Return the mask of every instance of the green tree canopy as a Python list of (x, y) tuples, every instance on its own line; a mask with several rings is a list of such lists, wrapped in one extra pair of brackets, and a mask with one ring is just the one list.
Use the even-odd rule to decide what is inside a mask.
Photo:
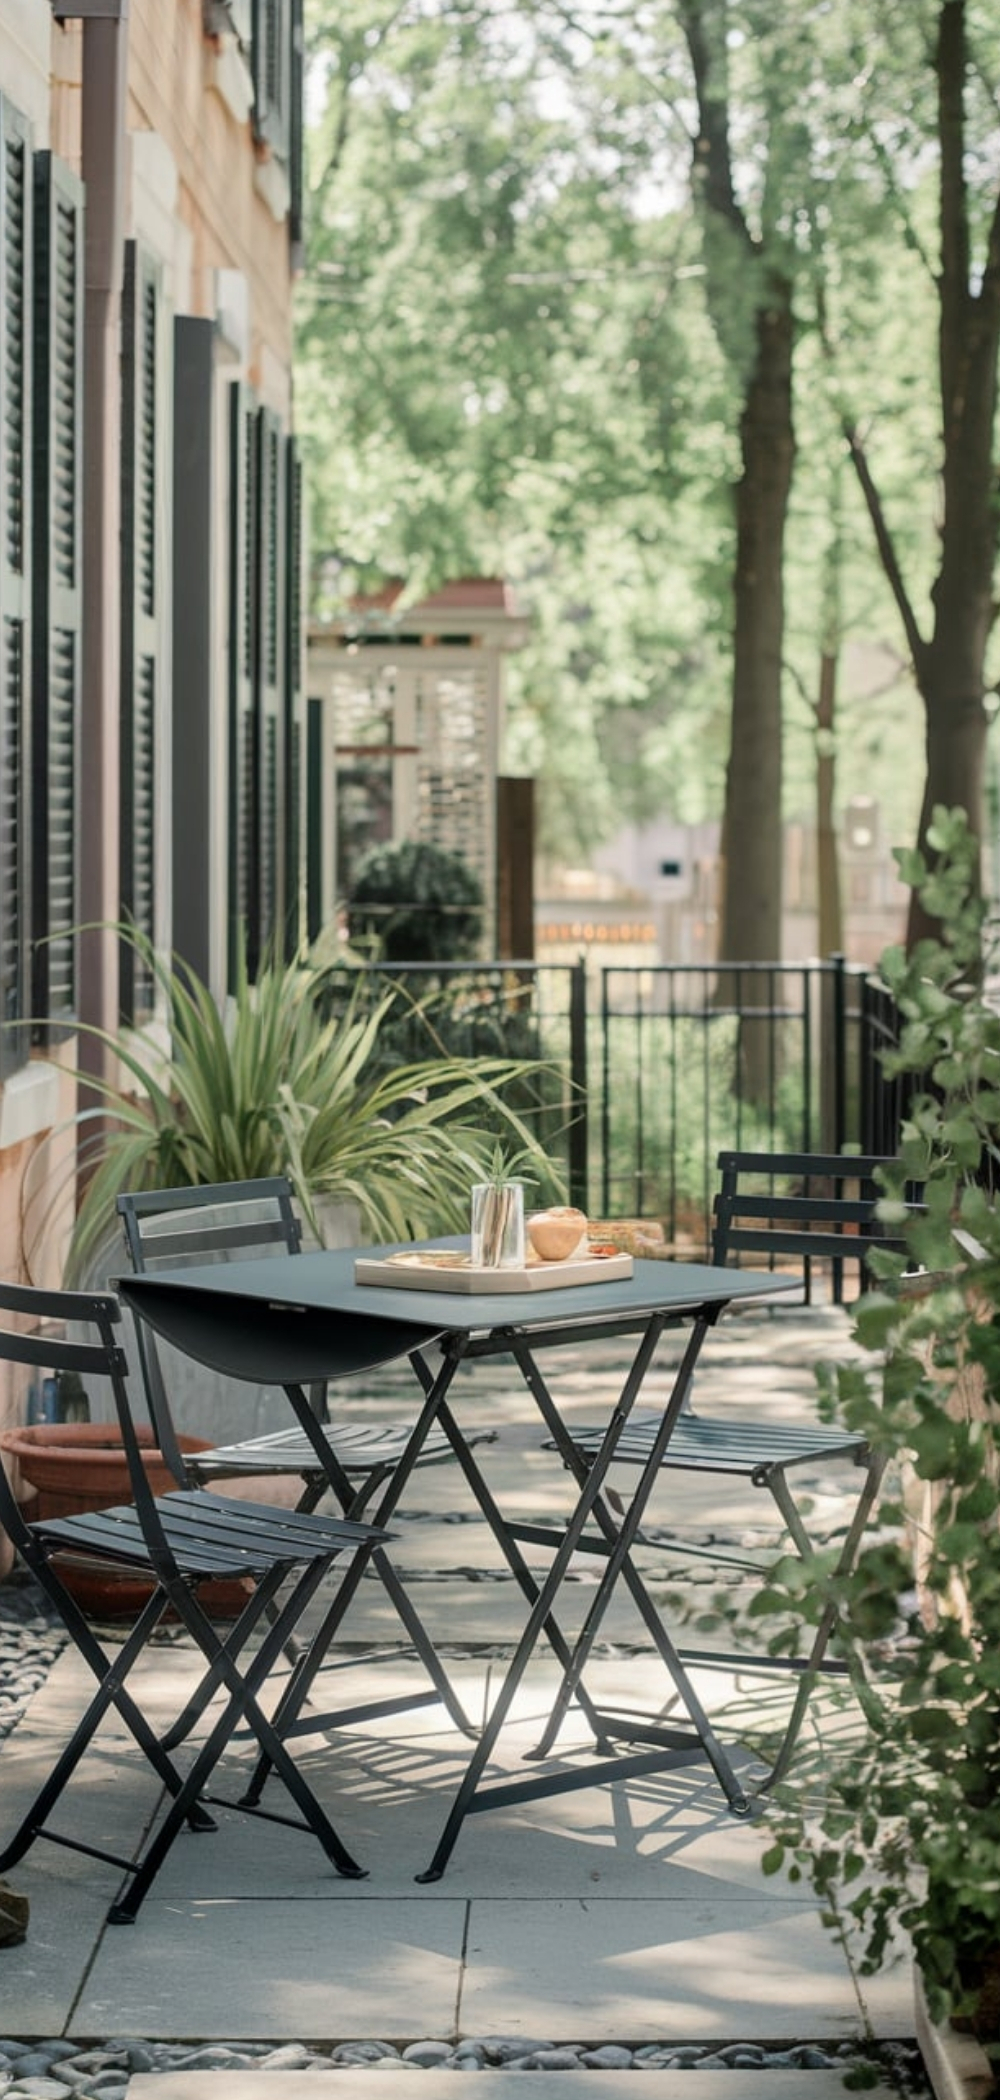
[[(744, 800), (759, 747), (781, 741), (751, 833), (808, 804), (817, 749), (834, 739), (845, 786), (879, 793), (896, 836), (916, 818), (924, 762), (916, 687), (939, 727), (926, 746), (928, 777), (963, 741), (981, 766), (984, 688), (993, 680), (982, 578), (996, 563), (987, 502), (996, 439), (979, 384), (976, 469), (957, 414), (964, 351), (991, 329), (1000, 31), (988, 0), (796, 0), (780, 12), (757, 0), (414, 0), (310, 0), (309, 19), (309, 265), (300, 296), (299, 414), (310, 470), (318, 610), (392, 572), (416, 595), (460, 573), (506, 573), (533, 617), (532, 644), (512, 665), (509, 762), (538, 773), (542, 849), (577, 859), (624, 820), (721, 814), (727, 763), (730, 813)], [(784, 317), (785, 438), (794, 441), (794, 480), (769, 521), (748, 497), (748, 411), (769, 408), (762, 340), (779, 307)], [(852, 640), (900, 672), (886, 699), (817, 728), (817, 666)], [(962, 489), (969, 474), (978, 511), (975, 602), (962, 598)], [(760, 659), (740, 628), (761, 615), (765, 556), (773, 603)], [(931, 800), (967, 801), (951, 780), (931, 786)], [(946, 288), (950, 352), (941, 354)]]

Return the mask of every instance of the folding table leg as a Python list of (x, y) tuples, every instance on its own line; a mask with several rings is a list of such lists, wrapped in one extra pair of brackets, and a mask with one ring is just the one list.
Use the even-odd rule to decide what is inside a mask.
[[(442, 1876), (464, 1820), (471, 1809), (478, 1784), (511, 1706), (539, 1636), (551, 1616), (551, 1610), (589, 1514), (592, 1498), (585, 1486), (574, 1513), (561, 1538), (548, 1573), (541, 1586), (488, 1719), (470, 1759), (428, 1868), (415, 1877), (419, 1883), (434, 1882)], [(542, 1791), (537, 1784), (532, 1791)]]
[[(442, 1399), (438, 1406), (437, 1421), (447, 1437), (468, 1485), (530, 1607), (537, 1602), (539, 1586), (518, 1548), (515, 1532), (505, 1520), (453, 1412), (447, 1399)], [(570, 1662), (571, 1646), (551, 1614), (546, 1620), (542, 1629), (559, 1662), (565, 1667)], [(581, 1687), (579, 1700), (595, 1728), (600, 1725), (597, 1713)], [(433, 1381), (427, 1366), (418, 1360), (416, 1368), (425, 1392), (429, 1392)]]
[[(476, 1732), (460, 1704), (419, 1616), (407, 1597), (402, 1584), (383, 1550), (367, 1548), (357, 1554), (343, 1577), (320, 1628), (293, 1671), (274, 1715), (274, 1726), (284, 1740), (325, 1727), (343, 1726), (384, 1713), (405, 1711), (440, 1698), (461, 1730), (472, 1738)], [(363, 1707), (300, 1718), (305, 1701), (358, 1588), (370, 1557), (384, 1581), (388, 1571), (390, 1596), (436, 1689), (407, 1699), (371, 1703)], [(463, 1354), (462, 1342), (446, 1356), (440, 1371), (425, 1387), (425, 1400), (401, 1459), (386, 1481), (379, 1504), (369, 1520), (380, 1529), (385, 1529), (402, 1495)], [(265, 1752), (259, 1760), (239, 1805), (253, 1808), (259, 1802), (270, 1770), (270, 1760)], [(304, 1419), (309, 1407), (301, 1387), (289, 1385), (286, 1389), (297, 1417), (315, 1443), (320, 1431), (313, 1432)], [(343, 1492), (345, 1477), (329, 1448), (324, 1458), (335, 1495)], [(356, 1515), (354, 1507), (344, 1513)]]
[[(500, 1690), (455, 1797), (428, 1868), (415, 1878), (423, 1884), (441, 1878), (466, 1816), (488, 1805), (489, 1788), (477, 1802), (478, 1786), (539, 1637), (552, 1620), (552, 1609), (602, 1488), (604, 1475), (667, 1319), (657, 1313), (648, 1321), (619, 1401), (613, 1413), (601, 1458), (581, 1482), (576, 1506), (561, 1533), (556, 1535), (552, 1562), (536, 1596)], [(689, 1743), (681, 1747), (676, 1741), (634, 1759), (621, 1759), (568, 1776), (538, 1777), (496, 1790), (494, 1799), (527, 1799), (616, 1776), (626, 1777), (629, 1771), (660, 1769), (684, 1755)], [(505, 1346), (517, 1359), (546, 1419), (557, 1412), (523, 1338), (513, 1333), (505, 1339)], [(699, 1746), (696, 1755), (708, 1754)]]
[[(438, 1420), (448, 1435), (469, 1485), (529, 1606), (534, 1607), (540, 1595), (540, 1586), (518, 1548), (516, 1530), (506, 1523), (482, 1473), (475, 1461), (448, 1404), (441, 1405)], [(572, 1647), (551, 1612), (543, 1621), (541, 1629), (561, 1666), (568, 1670), (572, 1660)], [(576, 1689), (577, 1701), (598, 1737), (601, 1729), (600, 1715), (581, 1682)], [(551, 1544), (558, 1544), (558, 1533), (552, 1533)], [(532, 1537), (539, 1535), (532, 1527)]]
[[(594, 1494), (592, 1512), (605, 1537), (606, 1564), (541, 1739), (530, 1755), (538, 1761), (550, 1752), (574, 1697), (578, 1698), (581, 1677), (619, 1578), (624, 1580), (649, 1631), (733, 1813), (747, 1815), (752, 1804), (723, 1749), (630, 1555), (674, 1425), (690, 1386), (694, 1367), (712, 1321), (703, 1317), (694, 1323), (663, 1419), (623, 1522), (617, 1526), (600, 1492)], [(590, 1467), (580, 1458), (526, 1343), (518, 1341), (512, 1350), (577, 1484), (602, 1489), (620, 1435), (643, 1382), (662, 1330), (662, 1324), (645, 1330), (599, 1454)], [(601, 1712), (599, 1736), (655, 1741), (658, 1724), (633, 1722)], [(677, 1748), (677, 1731), (664, 1732), (664, 1751)]]

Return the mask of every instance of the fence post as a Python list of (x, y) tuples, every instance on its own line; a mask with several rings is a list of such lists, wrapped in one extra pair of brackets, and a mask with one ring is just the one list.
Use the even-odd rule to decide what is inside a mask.
[(840, 1153), (847, 1141), (846, 1116), (847, 1086), (846, 971), (846, 959), (843, 953), (833, 953), (829, 959), (833, 970), (832, 993), (833, 1083), (832, 1111), (833, 1115), (833, 1151)]
[(588, 1104), (587, 1081), (587, 1004), (586, 963), (582, 958), (570, 966), (569, 1033), (571, 1097), (568, 1137), (569, 1202), (586, 1211), (588, 1207)]

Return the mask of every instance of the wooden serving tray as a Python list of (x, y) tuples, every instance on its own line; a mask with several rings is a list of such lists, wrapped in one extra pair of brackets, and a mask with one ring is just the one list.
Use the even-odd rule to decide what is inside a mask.
[(579, 1255), (556, 1263), (530, 1259), (524, 1268), (510, 1269), (472, 1267), (469, 1255), (459, 1250), (426, 1250), (403, 1252), (382, 1258), (360, 1257), (355, 1261), (355, 1282), (361, 1284), (474, 1294), (522, 1293), (627, 1279), (633, 1272), (632, 1256), (625, 1252)]

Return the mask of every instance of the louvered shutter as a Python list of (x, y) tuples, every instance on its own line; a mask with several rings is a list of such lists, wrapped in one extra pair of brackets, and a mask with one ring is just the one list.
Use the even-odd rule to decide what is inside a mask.
[(304, 27), (302, 0), (291, 0), (291, 50), (288, 169), (291, 195), (289, 229), (290, 242), (300, 254), (305, 232), (304, 217)]
[(229, 684), (229, 882), (228, 921), (229, 982), (233, 988), (239, 941), (243, 938), (249, 969), (255, 972), (259, 951), (259, 929), (256, 906), (257, 739), (254, 702), (258, 611), (258, 455), (256, 406), (250, 390), (239, 381), (231, 387), (229, 469), (230, 495)]
[(305, 897), (306, 935), (311, 943), (318, 938), (327, 920), (326, 901), (324, 886), (325, 838), (323, 779), (324, 771), (324, 707), (322, 699), (309, 695), (306, 705), (305, 858)]
[(284, 833), (285, 955), (294, 956), (302, 937), (303, 766), (304, 712), (302, 681), (303, 476), (294, 439), (288, 439), (285, 448), (286, 492), (284, 738), (285, 793), (283, 799)]
[(257, 870), (257, 923), (260, 954), (272, 951), (278, 937), (282, 890), (282, 808), (284, 797), (285, 688), (287, 671), (285, 497), (285, 446), (278, 417), (265, 408), (258, 413), (258, 650), (255, 702), (258, 742), (256, 854)]
[[(156, 735), (165, 643), (164, 622), (168, 594), (164, 574), (163, 495), (160, 449), (168, 381), (160, 266), (137, 242), (127, 242), (122, 302), (122, 581), (120, 896), (122, 916), (152, 942), (155, 929), (156, 801)], [(121, 997), (123, 1019), (135, 1025), (153, 1011), (154, 977), (129, 944), (122, 944)]]
[[(7, 1024), (25, 1018), (28, 929), (28, 823), (26, 797), (31, 596), (30, 466), (31, 336), (32, 284), (30, 135), (26, 121), (0, 97), (0, 491), (0, 1020)], [(5, 1029), (0, 1032), (0, 1073), (23, 1061), (28, 1046), (23, 1036)]]
[(292, 0), (253, 0), (253, 32), (252, 65), (254, 92), (253, 124), (257, 136), (268, 143), (280, 160), (288, 161), (291, 139), (291, 109), (293, 58), (292, 35)]
[(216, 735), (219, 702), (214, 609), (217, 544), (220, 530), (218, 477), (216, 339), (214, 319), (184, 315), (176, 317), (173, 328), (174, 395), (171, 423), (173, 441), (171, 683), (170, 723), (172, 795), (172, 948), (206, 983), (213, 980), (213, 938), (222, 910), (216, 877), (217, 831), (226, 814), (215, 806), (219, 787)]
[(64, 164), (47, 152), (36, 155), (35, 174), (34, 531), (33, 746), (32, 762), (34, 1001), (37, 1014), (68, 1024), (75, 1011), (78, 832), (77, 792), (81, 702), (84, 193), (81, 184)]

